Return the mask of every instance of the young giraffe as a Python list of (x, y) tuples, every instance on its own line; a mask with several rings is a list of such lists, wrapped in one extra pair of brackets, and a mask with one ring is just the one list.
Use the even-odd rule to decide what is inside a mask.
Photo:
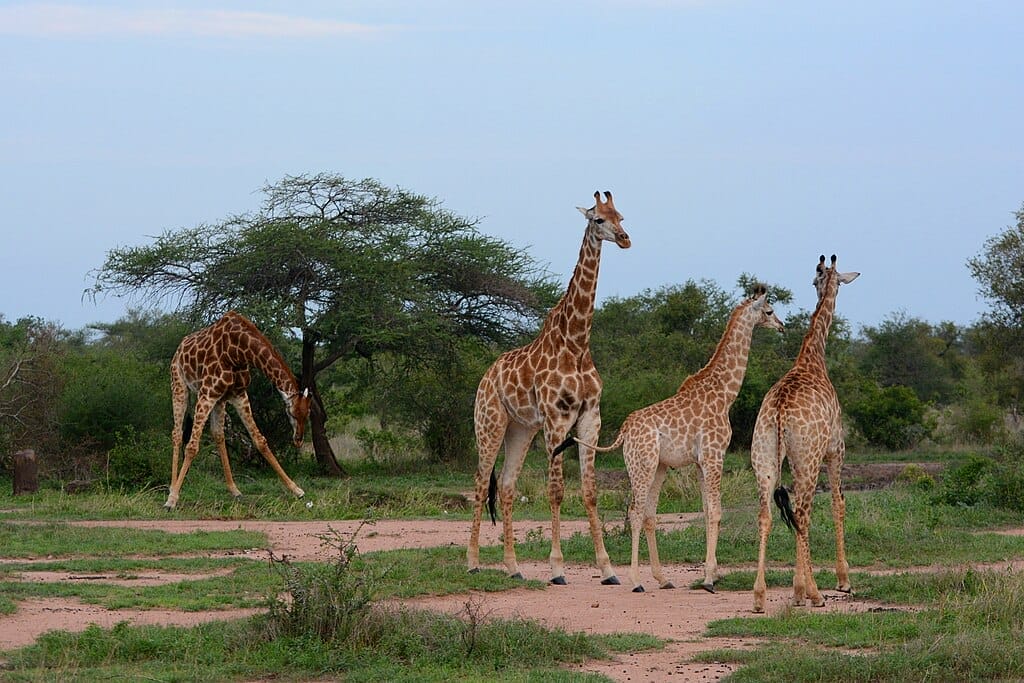
[[(784, 327), (767, 301), (767, 289), (759, 284), (752, 297), (740, 303), (732, 312), (725, 331), (710, 360), (701, 370), (686, 379), (674, 396), (631, 413), (623, 423), (615, 441), (609, 447), (595, 447), (602, 453), (622, 446), (632, 492), (629, 516), (632, 533), (632, 555), (630, 577), (634, 592), (644, 592), (639, 576), (639, 544), (641, 527), (645, 532), (653, 576), (662, 589), (675, 587), (665, 576), (659, 561), (655, 535), (657, 508), (660, 491), (669, 469), (696, 463), (701, 489), (706, 529), (706, 551), (704, 589), (713, 593), (717, 570), (716, 550), (721, 516), (721, 482), (725, 452), (732, 434), (728, 411), (740, 391), (746, 370), (752, 335), (756, 326), (782, 331)], [(558, 448), (563, 449), (573, 442), (571, 437)]]
[[(500, 496), (504, 535), (504, 565), (510, 576), (522, 578), (515, 555), (512, 514), (515, 483), (534, 435), (542, 428), (549, 457), (548, 485), (552, 538), (549, 560), (552, 584), (566, 584), (560, 541), (559, 515), (564, 492), (562, 456), (550, 454), (575, 425), (583, 441), (595, 442), (600, 428), (600, 397), (603, 385), (591, 359), (589, 343), (602, 243), (606, 240), (615, 242), (622, 249), (630, 248), (631, 240), (620, 224), (624, 218), (615, 208), (611, 192), (604, 192), (605, 200), (595, 191), (596, 205), (589, 209), (578, 208), (588, 220), (576, 267), (564, 296), (548, 315), (537, 338), (528, 345), (503, 353), (482, 377), (475, 399), (475, 429), (479, 458), (475, 479), (475, 505), (467, 556), (470, 573), (479, 570), (479, 535), (483, 504), (486, 498), (494, 522), (494, 497), (496, 488)], [(604, 545), (601, 526), (596, 507), (596, 481), (593, 450), (584, 449), (579, 452), (583, 497), (603, 584), (619, 584)], [(499, 487), (494, 472), (497, 453), (504, 442), (505, 456)]]
[[(171, 362), (171, 375), (174, 427), (172, 433), (172, 472), (169, 496), (163, 507), (171, 510), (176, 506), (185, 476), (199, 448), (203, 428), (209, 418), (212, 434), (218, 449), (229, 492), (235, 497), (242, 495), (234, 482), (225, 445), (224, 420), (227, 403), (231, 403), (237, 411), (257, 448), (289, 490), (299, 498), (305, 494), (284, 472), (255, 423), (246, 391), (250, 381), (250, 367), (255, 366), (262, 371), (282, 395), (294, 431), (293, 436), (296, 446), (301, 446), (311, 404), (308, 389), (300, 392), (298, 382), (280, 354), (250, 320), (234, 311), (229, 311), (211, 326), (187, 335), (180, 344)], [(186, 446), (182, 468), (178, 471), (178, 459), (183, 437), (183, 426), (190, 391), (197, 395), (192, 432)]]
[[(831, 256), (831, 266), (827, 268), (822, 254), (813, 283), (817, 291), (818, 302), (794, 365), (766, 394), (756, 420), (751, 449), (751, 460), (759, 492), (759, 541), (758, 568), (754, 586), (754, 612), (764, 612), (766, 596), (765, 568), (767, 541), (771, 526), (770, 499), (772, 492), (786, 522), (794, 528), (796, 536), (796, 563), (793, 585), (795, 606), (803, 605), (806, 596), (814, 607), (825, 603), (813, 578), (809, 547), (809, 522), (813, 496), (822, 462), (827, 462), (836, 539), (836, 564), (837, 590), (847, 592), (851, 590), (845, 553), (844, 529), (845, 503), (841, 488), (841, 470), (845, 453), (840, 406), (825, 364), (825, 346), (833, 318), (839, 285), (851, 282), (859, 276), (858, 272), (841, 273), (836, 270), (836, 255)], [(791, 508), (786, 490), (780, 484), (782, 463), (788, 457), (794, 482), (795, 510)]]

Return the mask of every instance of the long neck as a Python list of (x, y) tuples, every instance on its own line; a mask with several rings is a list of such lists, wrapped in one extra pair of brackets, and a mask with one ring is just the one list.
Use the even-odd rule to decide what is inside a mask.
[[(754, 325), (754, 317), (747, 314), (751, 302), (745, 302), (736, 308), (730, 317), (725, 331), (708, 363), (694, 376), (694, 380), (706, 378), (722, 388), (727, 405), (731, 405), (740, 391), (746, 372)], [(680, 389), (686, 386), (686, 381)]]
[(249, 361), (263, 373), (287, 401), (298, 392), (298, 381), (280, 353), (260, 331), (250, 323), (246, 328), (246, 340), (239, 345), (249, 358)]
[(838, 290), (838, 281), (833, 277), (827, 284), (824, 292), (811, 318), (809, 329), (805, 336), (796, 360), (796, 365), (814, 365), (824, 369), (825, 365), (825, 349), (831, 325), (833, 321), (836, 297)]
[(594, 308), (601, 251), (601, 240), (591, 235), (589, 228), (584, 236), (576, 266), (566, 292), (549, 314), (538, 337), (556, 338), (560, 347), (567, 348), (577, 354), (582, 354), (588, 350)]

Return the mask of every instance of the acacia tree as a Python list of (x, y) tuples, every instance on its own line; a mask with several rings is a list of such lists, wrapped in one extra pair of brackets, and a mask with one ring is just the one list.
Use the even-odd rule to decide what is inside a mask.
[(246, 314), (260, 325), (285, 330), (301, 341), (301, 387), (308, 387), (315, 399), (310, 418), (315, 456), (325, 474), (343, 475), (328, 441), (317, 376), (341, 359), (387, 354), (403, 358), (411, 368), (443, 362), (455, 338), (502, 344), (532, 328), (557, 293), (547, 274), (526, 253), (476, 231), (477, 222), (445, 210), (435, 200), (370, 179), (355, 181), (333, 174), (289, 176), (262, 189), (264, 200), (260, 210), (213, 223), (163, 233), (149, 246), (116, 248), (109, 252), (88, 293), (95, 297), (110, 293), (138, 298), (149, 304), (170, 307), (198, 323), (211, 321), (232, 307)]
[(979, 293), (991, 303), (991, 309), (973, 329), (971, 336), (983, 366), (999, 386), (1004, 401), (1011, 404), (1015, 409), (1024, 394), (1024, 363), (1020, 360), (1024, 354), (1024, 203), (1015, 213), (1016, 224), (1008, 227), (1001, 233), (987, 239), (981, 252), (967, 261), (968, 269), (979, 284)]
[(32, 318), (24, 318), (12, 324), (4, 321), (0, 314), (0, 466), (6, 467), (12, 449), (29, 447), (50, 454), (57, 451), (57, 405), (62, 383), (59, 367), (63, 351), (61, 330), (54, 325)]

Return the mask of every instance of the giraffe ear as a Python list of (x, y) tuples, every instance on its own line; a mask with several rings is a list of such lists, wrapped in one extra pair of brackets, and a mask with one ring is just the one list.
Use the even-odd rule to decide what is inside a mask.
[(847, 284), (851, 282), (857, 278), (861, 274), (858, 272), (849, 272), (845, 273), (840, 273), (838, 276), (840, 284)]
[(586, 209), (582, 207), (577, 206), (578, 211), (582, 214), (589, 219), (591, 217), (592, 213), (592, 209)]

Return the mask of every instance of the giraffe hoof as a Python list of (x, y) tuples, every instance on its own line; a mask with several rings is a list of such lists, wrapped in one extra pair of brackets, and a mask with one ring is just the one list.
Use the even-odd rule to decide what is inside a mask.
[(632, 592), (637, 593), (641, 593), (645, 592), (645, 590), (642, 585), (638, 585), (632, 589)]
[(671, 581), (667, 581), (658, 588), (663, 589), (673, 589), (676, 587), (675, 586)]
[(567, 581), (564, 575), (552, 578), (549, 583), (555, 585), (567, 585)]
[(305, 494), (304, 490), (300, 488), (294, 492), (294, 493), (297, 498), (303, 498)]
[(468, 570), (468, 573), (472, 574), (476, 574), (480, 572), (480, 568), (479, 567), (475, 567)]
[(848, 594), (852, 594), (853, 592), (852, 588), (848, 583), (844, 586), (837, 586), (836, 590), (843, 593)]
[(515, 572), (517, 573), (512, 574), (509, 578), (516, 580), (525, 580), (524, 576), (519, 572)]
[(613, 575), (607, 578), (606, 578), (601, 581), (601, 585), (620, 585), (621, 583), (618, 577)]
[(705, 583), (700, 586), (707, 592), (714, 594), (716, 591), (714, 587), (714, 584), (710, 583)]

